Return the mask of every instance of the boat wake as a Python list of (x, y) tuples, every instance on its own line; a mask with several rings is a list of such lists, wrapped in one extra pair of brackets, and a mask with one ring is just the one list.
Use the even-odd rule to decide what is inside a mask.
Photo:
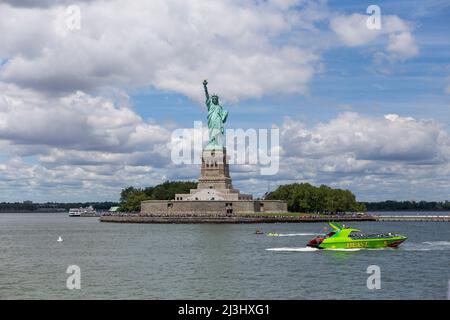
[(284, 237), (301, 236), (313, 236), (317, 234), (314, 233), (292, 233), (288, 234), (279, 234), (280, 237)]
[(270, 248), (266, 249), (267, 251), (286, 252), (306, 252), (327, 251), (332, 251), (353, 252), (362, 250), (360, 248), (342, 249), (338, 248), (334, 249), (322, 249), (310, 247), (299, 247), (301, 248), (295, 247), (282, 247), (278, 248)]
[(283, 248), (269, 248), (265, 250), (269, 251), (286, 252), (313, 252), (318, 251), (321, 249), (309, 247), (294, 248), (296, 247), (285, 247)]
[(450, 246), (450, 241), (426, 241), (428, 242), (423, 242), (423, 244), (434, 246)]
[(446, 250), (450, 250), (450, 241), (425, 241), (427, 242), (417, 243), (404, 243), (401, 247), (402, 250), (411, 251), (425, 251)]
[(303, 247), (299, 248), (293, 247), (281, 247), (279, 248), (270, 248), (266, 249), (267, 251), (284, 252), (306, 252), (327, 251), (348, 252), (356, 252), (364, 250), (370, 251), (389, 250), (396, 250), (392, 248), (348, 248), (350, 249), (342, 248), (328, 248), (322, 249), (310, 247)]

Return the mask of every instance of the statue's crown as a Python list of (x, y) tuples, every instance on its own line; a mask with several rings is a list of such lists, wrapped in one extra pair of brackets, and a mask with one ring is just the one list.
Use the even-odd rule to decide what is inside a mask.
[(215, 97), (218, 98), (220, 97), (218, 95), (214, 93), (212, 96), (213, 99)]

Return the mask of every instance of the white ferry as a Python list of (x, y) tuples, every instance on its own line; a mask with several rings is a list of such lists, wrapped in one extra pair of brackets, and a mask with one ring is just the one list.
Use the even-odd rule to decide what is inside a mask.
[(71, 208), (69, 211), (69, 216), (72, 217), (91, 216), (96, 216), (97, 214), (97, 213), (92, 206), (88, 206), (90, 207), (82, 208), (83, 207), (77, 208)]

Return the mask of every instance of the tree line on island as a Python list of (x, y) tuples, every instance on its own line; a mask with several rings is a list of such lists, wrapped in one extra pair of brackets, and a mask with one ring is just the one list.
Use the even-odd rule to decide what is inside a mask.
[(443, 202), (435, 201), (400, 201), (386, 200), (388, 201), (376, 202), (364, 202), (364, 204), (369, 211), (450, 211), (450, 201), (441, 201)]
[[(266, 195), (264, 199), (271, 200), (283, 200), (287, 201), (289, 212), (318, 213), (366, 212), (364, 204), (357, 202), (354, 194), (347, 190), (333, 189), (324, 185), (319, 187), (315, 187), (307, 183), (293, 184), (280, 186), (274, 191)], [(190, 189), (195, 189), (198, 185), (194, 182), (172, 182), (168, 181), (154, 187), (141, 188), (129, 187), (122, 189), (120, 203), (120, 211), (125, 212), (133, 212), (140, 211), (140, 205), (141, 201), (150, 200), (170, 200), (175, 198), (175, 194), (180, 193), (189, 193)]]
[[(265, 195), (264, 199), (271, 200), (282, 200), (287, 201), (289, 211), (307, 213), (331, 213), (377, 211), (450, 211), (450, 201), (430, 201), (396, 201), (390, 200), (378, 202), (357, 202), (354, 194), (348, 190), (336, 189), (323, 185), (316, 187), (308, 183), (296, 183), (280, 186), (275, 190)], [(167, 181), (158, 185), (144, 188), (128, 187), (122, 190), (120, 196), (120, 203), (114, 202), (84, 202), (62, 203), (53, 202), (41, 203), (35, 203), (28, 201), (11, 203), (5, 202), (0, 203), (0, 212), (30, 212), (67, 211), (71, 208), (85, 207), (92, 205), (95, 210), (106, 211), (112, 207), (119, 206), (119, 212), (140, 212), (140, 201), (151, 200), (170, 200), (175, 198), (175, 194), (182, 193), (188, 193), (197, 187), (197, 183), (190, 181)]]
[(115, 206), (120, 204), (116, 202), (107, 201), (103, 202), (83, 202), (61, 203), (56, 202), (36, 203), (29, 201), (25, 201), (23, 202), (4, 202), (0, 203), (0, 212), (54, 212), (67, 211), (71, 208), (76, 208), (92, 206), (95, 210), (102, 211), (106, 211)]
[(296, 183), (292, 184), (284, 185), (279, 186), (276, 190), (267, 194), (265, 199), (270, 200), (282, 200), (287, 201), (288, 209), (291, 212), (314, 213), (332, 214), (350, 212), (365, 212), (366, 208), (364, 204), (357, 202), (354, 194), (348, 190), (336, 189), (323, 185), (316, 187), (308, 183)]
[(136, 212), (140, 211), (140, 205), (141, 201), (150, 200), (171, 200), (175, 198), (175, 194), (184, 193), (190, 193), (190, 189), (195, 189), (198, 183), (189, 181), (185, 182), (181, 181), (167, 181), (163, 183), (153, 187), (140, 188), (128, 187), (121, 191), (120, 204), (119, 212)]
[[(282, 200), (287, 201), (289, 211), (292, 212), (332, 214), (347, 212), (386, 211), (415, 210), (420, 211), (450, 211), (450, 202), (402, 201), (360, 202), (356, 201), (355, 195), (349, 190), (337, 189), (323, 185), (316, 187), (308, 183), (293, 183), (295, 184), (281, 185), (275, 190), (265, 195), (264, 199), (269, 200)], [(120, 211), (125, 212), (136, 212), (140, 211), (140, 202), (147, 200), (170, 200), (175, 198), (175, 194), (182, 193), (189, 193), (190, 189), (194, 189), (198, 186), (196, 182), (167, 181), (159, 185), (152, 187), (142, 188), (128, 187), (122, 190), (120, 201)]]

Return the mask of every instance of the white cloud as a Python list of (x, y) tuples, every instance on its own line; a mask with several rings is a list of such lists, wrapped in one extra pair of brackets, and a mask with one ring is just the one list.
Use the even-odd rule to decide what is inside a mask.
[[(307, 181), (319, 184), (324, 183), (332, 186), (350, 188), (364, 199), (377, 200), (389, 198), (404, 199), (405, 195), (419, 199), (446, 199), (450, 188), (450, 138), (443, 125), (434, 121), (415, 119), (392, 114), (383, 117), (365, 116), (355, 113), (344, 113), (328, 122), (318, 124), (308, 129), (303, 123), (287, 118), (281, 129), (282, 152), (281, 171), (277, 177), (283, 182)], [(435, 188), (438, 184), (440, 189)]]
[(426, 161), (435, 160), (440, 154), (442, 140), (446, 141), (446, 133), (442, 126), (431, 121), (417, 121), (411, 118), (406, 118), (395, 115), (388, 115), (383, 118), (361, 116), (355, 113), (344, 113), (327, 123), (319, 123), (314, 130), (308, 130), (300, 123), (288, 119), (283, 126), (282, 133), (288, 146), (287, 150), (296, 154), (311, 157), (318, 157), (347, 153), (352, 153), (357, 159), (366, 160), (380, 160), (395, 161), (399, 160), (418, 161)]
[[(72, 0), (42, 0), (38, 1), (34, 0), (2, 0), (2, 2), (7, 3), (12, 6), (16, 7), (33, 8), (37, 8), (48, 7), (56, 5), (69, 5), (74, 3), (74, 1)], [(96, 0), (79, 0), (76, 2), (87, 2), (94, 1)]]
[(288, 41), (274, 41), (276, 37), (297, 27), (299, 23), (288, 9), (298, 1), (243, 2), (230, 0), (224, 1), (175, 0), (135, 1), (115, 0), (106, 2), (96, 1), (79, 4), (81, 9), (81, 29), (73, 31), (67, 29), (65, 23), (66, 6), (53, 6), (36, 10), (27, 10), (0, 4), (0, 30), (9, 30), (0, 34), (0, 56), (10, 58), (1, 74), (2, 81), (11, 82), (26, 88), (59, 93), (65, 93), (80, 90), (89, 92), (106, 87), (132, 87), (153, 86), (158, 89), (175, 91), (196, 99), (202, 96), (201, 81), (208, 77), (212, 86), (229, 99), (248, 98), (277, 93), (305, 93), (309, 82), (314, 74), (320, 56), (311, 49)]
[[(323, 1), (288, 0), (248, 1), (227, 0), (210, 2), (198, 0), (181, 0), (127, 1), (123, 0), (99, 1), (71, 1), (81, 8), (81, 29), (71, 31), (66, 26), (67, 2), (48, 1), (38, 4), (27, 1), (0, 3), (0, 30), (8, 32), (0, 32), (0, 57), (8, 59), (1, 69), (0, 80), (44, 92), (63, 94), (79, 91), (92, 93), (105, 88), (124, 89), (148, 87), (182, 93), (194, 99), (202, 99), (202, 79), (210, 79), (211, 89), (220, 88), (220, 94), (232, 100), (275, 94), (307, 94), (309, 84), (315, 74), (321, 70), (321, 54), (326, 48), (327, 31), (319, 28), (319, 24), (330, 21), (330, 26), (345, 45), (354, 46), (366, 45), (382, 35), (386, 36), (385, 50), (388, 59), (401, 60), (415, 56), (418, 52), (410, 27), (404, 20), (392, 15), (382, 16), (382, 31), (369, 31), (366, 26), (367, 15), (333, 16)], [(25, 8), (39, 6), (39, 10)]]
[(127, 105), (117, 105), (113, 100), (102, 97), (95, 97), (81, 92), (58, 97), (49, 97), (33, 90), (20, 89), (13, 85), (0, 84), (0, 89), (4, 94), (0, 99), (0, 146), (2, 150), (0, 166), (0, 187), (3, 200), (10, 201), (21, 200), (25, 198), (43, 201), (110, 200), (117, 200), (121, 188), (127, 185), (145, 186), (155, 184), (173, 176), (174, 172), (170, 161), (170, 131), (162, 126), (144, 120)]
[(380, 31), (375, 29), (371, 30), (367, 27), (366, 22), (368, 18), (368, 15), (356, 14), (356, 13), (348, 16), (342, 15), (337, 16), (330, 21), (330, 27), (346, 45), (351, 46), (357, 46), (364, 45), (370, 42), (377, 37), (380, 33)]
[(97, 165), (93, 166), (85, 165), (63, 165), (49, 168), (41, 164), (31, 164), (26, 162), (21, 158), (13, 158), (0, 165), (0, 190), (2, 191), (1, 200), (6, 201), (22, 201), (27, 198), (36, 201), (63, 201), (67, 202), (80, 201), (95, 201), (110, 200), (117, 201), (122, 188), (129, 185), (138, 186), (154, 185), (170, 177), (170, 170), (155, 170), (149, 166), (105, 165)]
[[(199, 166), (174, 166), (170, 159), (170, 132), (163, 127), (145, 122), (128, 107), (118, 106), (106, 98), (95, 97), (82, 93), (41, 100), (38, 92), (20, 90), (10, 85), (2, 88), (7, 94), (8, 103), (0, 100), (0, 143), (7, 156), (0, 164), (0, 187), (4, 200), (15, 200), (26, 195), (31, 199), (54, 200), (70, 200), (117, 199), (120, 189), (127, 185), (145, 186), (159, 183), (167, 179), (197, 179)], [(258, 166), (232, 166), (233, 183), (245, 192), (264, 193), (267, 189), (267, 180), (272, 180), (272, 189), (276, 184), (303, 181), (352, 189), (363, 199), (382, 199), (389, 195), (402, 198), (405, 194), (419, 198), (443, 199), (450, 189), (450, 139), (442, 125), (434, 121), (415, 119), (392, 114), (383, 117), (369, 116), (346, 112), (328, 122), (320, 123), (310, 128), (288, 117), (280, 128), (281, 155), (280, 172), (275, 176), (261, 176)], [(423, 185), (439, 185), (439, 190), (429, 193)], [(44, 116), (44, 110), (53, 115), (48, 117)], [(20, 94), (24, 94), (27, 99), (21, 100)], [(71, 128), (65, 134), (64, 126)], [(39, 104), (48, 103), (45, 107)], [(71, 133), (79, 138), (71, 137)]]
[(4, 94), (0, 102), (0, 139), (7, 140), (16, 145), (44, 145), (48, 147), (62, 147), (77, 150), (89, 150), (121, 152), (139, 151), (147, 145), (167, 142), (169, 132), (160, 126), (144, 122), (134, 111), (127, 106), (119, 106), (109, 99), (101, 97), (96, 97), (80, 92), (61, 97), (52, 98), (31, 90), (23, 90), (11, 85), (5, 86), (0, 84), (0, 88)]
[(416, 56), (418, 53), (418, 48), (415, 43), (415, 41), (411, 33), (407, 32), (402, 32), (400, 33), (394, 33), (389, 35), (389, 42), (387, 48), (388, 51), (392, 53), (397, 57), (401, 59), (407, 59)]
[(412, 34), (411, 28), (407, 22), (395, 15), (381, 15), (382, 26), (380, 30), (367, 28), (367, 20), (369, 16), (355, 13), (351, 15), (340, 15), (335, 17), (330, 20), (330, 27), (344, 44), (353, 47), (367, 45), (375, 42), (376, 39), (385, 36), (387, 39), (385, 49), (388, 58), (392, 60), (403, 60), (411, 58), (417, 55), (419, 51), (418, 47)]
[[(209, 78), (211, 89), (229, 99), (239, 99), (291, 93), (306, 94), (311, 80), (321, 66), (321, 54), (326, 47), (337, 45), (324, 43), (332, 34), (316, 25), (329, 21), (332, 30), (346, 46), (356, 47), (375, 44), (384, 48), (379, 55), (392, 61), (408, 59), (418, 54), (411, 27), (397, 16), (383, 16), (382, 31), (371, 31), (366, 28), (367, 16), (357, 14), (333, 17), (323, 1), (272, 0), (268, 1), (225, 1), (182, 0), (128, 1), (122, 0), (100, 1), (48, 1), (4, 1), (0, 6), (0, 144), (2, 150), (0, 166), (0, 186), (4, 200), (18, 199), (21, 193), (47, 200), (100, 199), (117, 199), (120, 189), (126, 185), (151, 185), (170, 178), (198, 178), (198, 166), (176, 167), (170, 163), (170, 131), (163, 126), (144, 120), (125, 102), (118, 102), (101, 94), (146, 87), (182, 93), (193, 99), (202, 99), (202, 79)], [(349, 185), (365, 194), (379, 195), (379, 188), (394, 191), (410, 184), (433, 180), (446, 193), (450, 189), (446, 182), (435, 180), (450, 175), (448, 135), (438, 123), (390, 115), (383, 117), (367, 117), (352, 113), (345, 113), (330, 121), (310, 128), (293, 120), (287, 120), (282, 127), (282, 146), (284, 151), (279, 175), (267, 178), (281, 181), (304, 180), (341, 186)], [(233, 167), (235, 185), (247, 192), (264, 193), (266, 188), (255, 166)], [(65, 25), (66, 5), (74, 3), (81, 7), (81, 30), (69, 31)]]

